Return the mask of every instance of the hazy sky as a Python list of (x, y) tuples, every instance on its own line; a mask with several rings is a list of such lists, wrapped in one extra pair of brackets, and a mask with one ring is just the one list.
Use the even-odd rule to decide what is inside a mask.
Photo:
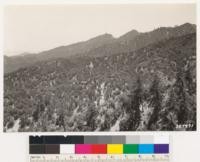
[(4, 19), (4, 50), (6, 55), (13, 55), (25, 52), (37, 52), (53, 48), (58, 46), (71, 44), (79, 41), (83, 41), (105, 33), (111, 33), (115, 38), (133, 29), (135, 29), (141, 32), (149, 31), (161, 26), (170, 26), (179, 25), (188, 22), (196, 24), (196, 8), (194, 4), (130, 4), (128, 5), (51, 5), (7, 6), (4, 13), (5, 18)]

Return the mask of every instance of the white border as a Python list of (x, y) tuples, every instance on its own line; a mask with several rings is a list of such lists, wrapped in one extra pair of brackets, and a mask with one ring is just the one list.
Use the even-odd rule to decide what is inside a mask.
[[(194, 3), (197, 1), (195, 0), (166, 0), (168, 1), (162, 0), (115, 0), (94, 0), (65, 0), (43, 0), (45, 1), (39, 0), (5, 0), (3, 4), (0, 9), (0, 19), (2, 16), (2, 21), (3, 19), (3, 7), (10, 4), (23, 5), (27, 4), (32, 5), (38, 5), (51, 4), (51, 5), (55, 4), (59, 5), (60, 4), (88, 4), (139, 4), (155, 4), (159, 3), (160, 4), (165, 4), (190, 3)], [(75, 134), (73, 135), (80, 134), (87, 135), (93, 133), (91, 134), (101, 135), (103, 134), (108, 135), (112, 133), (113, 134), (129, 135), (138, 134), (149, 134), (156, 133), (163, 134), (167, 133), (171, 134), (176, 133), (183, 133), (178, 131), (169, 132), (171, 131), (154, 132), (150, 131), (130, 132), (126, 132), (120, 131), (122, 132), (18, 132), (15, 134), (28, 134), (26, 135), (33, 134), (38, 135), (49, 134), (53, 134), (58, 135)], [(0, 107), (4, 108), (3, 107), (3, 78), (1, 75), (0, 80)], [(3, 31), (3, 27), (1, 24), (0, 29), (0, 35), (2, 35), (2, 37), (0, 37), (0, 51), (3, 56), (3, 37), (4, 33)], [(199, 107), (198, 99), (200, 99), (198, 93), (197, 94), (197, 107)], [(3, 65), (3, 57), (1, 55), (0, 63)], [(2, 124), (0, 124), (0, 132), (4, 131), (3, 130)], [(2, 115), (0, 115), (0, 123), (2, 123), (3, 119)], [(1, 65), (0, 73), (3, 74), (3, 66), (2, 67)], [(197, 69), (198, 67), (199, 57), (197, 57)], [(0, 109), (0, 114), (3, 114), (3, 109)], [(198, 133), (195, 131), (193, 132), (184, 132), (187, 133)], [(197, 81), (199, 77), (199, 76), (197, 72)], [(198, 84), (197, 85), (197, 89), (200, 88)], [(199, 126), (198, 124), (197, 129), (198, 131)], [(197, 24), (198, 31), (199, 27)], [(16, 133), (12, 133), (10, 134), (14, 134)], [(198, 45), (197, 48), (199, 48)], [(199, 50), (200, 49), (196, 50), (199, 51)]]
[[(147, 4), (164, 3), (168, 4), (171, 3), (194, 3), (198, 2), (197, 5), (197, 65), (197, 123), (197, 131), (195, 132), (135, 132), (77, 132), (48, 132), (16, 133), (3, 133), (3, 74), (3, 29), (3, 23), (0, 23), (0, 51), (1, 55), (0, 60), (0, 75), (1, 73), (0, 82), (0, 150), (1, 154), (0, 161), (13, 162), (8, 160), (12, 158), (6, 159), (6, 157), (13, 154), (13, 159), (17, 162), (17, 161), (26, 162), (25, 158), (28, 157), (28, 135), (68, 135), (66, 134), (73, 135), (87, 135), (91, 134), (96, 135), (144, 135), (142, 134), (149, 135), (155, 134), (158, 135), (172, 135), (171, 145), (171, 149), (172, 161), (178, 162), (198, 161), (199, 159), (198, 153), (200, 149), (200, 135), (199, 128), (200, 124), (199, 113), (200, 99), (199, 92), (200, 86), (199, 81), (200, 77), (199, 74), (200, 70), (199, 59), (200, 46), (198, 46), (199, 42), (199, 29), (200, 31), (199, 22), (199, 17), (200, 9), (199, 0), (4, 0), (0, 1), (0, 21), (3, 22), (3, 7), (6, 5), (13, 4), (17, 5), (24, 4), (35, 4), (33, 5), (42, 4), (138, 4), (149, 3)], [(5, 149), (6, 148), (1, 147), (9, 142), (16, 145), (10, 150), (9, 148)], [(182, 144), (184, 143), (189, 146), (185, 147), (190, 147), (191, 151), (183, 153), (177, 149), (182, 149), (183, 151), (187, 151)], [(17, 151), (15, 153), (12, 151)], [(176, 159), (182, 160), (178, 161)]]
[(131, 4), (146, 3), (194, 3), (198, 0), (2, 0), (2, 4), (36, 4), (128, 4), (133, 3)]

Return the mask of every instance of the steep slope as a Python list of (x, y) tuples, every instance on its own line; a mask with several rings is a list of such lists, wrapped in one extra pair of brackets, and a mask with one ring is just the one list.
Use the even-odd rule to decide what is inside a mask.
[(99, 57), (87, 57), (67, 59), (57, 59), (38, 63), (30, 67), (21, 69), (13, 73), (4, 75), (4, 131), (10, 131), (17, 122), (20, 124), (18, 131), (119, 131), (154, 130), (196, 130), (196, 33), (193, 33), (152, 44), (136, 51)]
[(68, 58), (75, 55), (79, 55), (81, 53), (85, 53), (91, 50), (92, 49), (97, 48), (106, 44), (108, 44), (116, 40), (113, 37), (113, 36), (109, 34), (104, 34), (102, 35), (101, 35), (86, 41), (77, 43), (70, 45), (66, 46), (62, 46), (36, 54), (24, 55), (14, 56), (12, 57), (4, 56), (4, 72), (7, 73), (15, 71), (21, 68), (29, 66), (34, 64), (40, 61), (43, 61), (51, 59), (60, 58)]
[(128, 32), (118, 38), (119, 41), (123, 43), (124, 42), (130, 42), (128, 41), (132, 40), (140, 34), (139, 32), (135, 30), (132, 30)]
[(35, 55), (28, 56), (28, 55), (16, 57), (5, 57), (6, 62), (4, 65), (5, 73), (7, 73), (18, 70), (20, 68), (26, 67), (34, 64), (39, 61), (44, 61), (57, 58), (67, 58), (83, 56), (98, 57), (112, 55), (110, 54), (125, 53), (137, 50), (146, 46), (160, 41), (166, 39), (171, 39), (169, 38), (185, 35), (196, 31), (196, 26), (188, 23), (175, 27), (164, 27), (156, 29), (150, 32), (140, 33), (135, 30), (133, 30), (123, 35), (117, 39), (113, 38), (112, 35), (108, 34), (101, 35), (84, 42), (80, 42), (72, 45), (58, 47), (50, 50), (39, 53)]
[[(121, 42), (125, 44), (130, 51), (136, 50), (146, 46), (150, 44), (158, 42), (165, 39), (169, 39), (173, 37), (176, 37), (184, 35), (195, 32), (196, 30), (196, 26), (192, 24), (186, 23), (184, 24), (179, 26), (173, 27), (161, 27), (152, 31), (144, 33), (141, 33), (136, 36), (135, 35), (132, 39), (130, 38), (125, 41), (127, 42)], [(119, 42), (123, 37), (123, 35), (120, 39), (119, 37)], [(134, 33), (136, 32), (134, 31), (133, 31)], [(126, 33), (125, 35), (127, 35)]]
[(93, 49), (100, 47), (104, 45), (109, 44), (115, 40), (111, 34), (105, 34), (96, 37), (84, 42), (81, 42), (67, 46), (57, 47), (57, 48), (46, 51), (39, 54), (39, 58), (40, 56), (41, 60), (45, 60), (53, 58), (64, 58), (75, 55), (79, 55), (81, 53), (86, 53)]

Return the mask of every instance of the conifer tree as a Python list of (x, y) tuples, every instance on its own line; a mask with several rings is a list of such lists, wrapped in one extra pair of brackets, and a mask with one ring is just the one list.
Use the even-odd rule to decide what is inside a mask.
[(142, 101), (142, 86), (141, 81), (139, 75), (136, 82), (135, 88), (131, 93), (130, 99), (130, 103), (123, 103), (123, 110), (124, 108), (127, 115), (127, 120), (122, 123), (119, 124), (121, 124), (120, 128), (121, 126), (120, 130), (136, 130), (139, 125), (140, 121), (140, 105)]
[(176, 77), (176, 81), (174, 85), (174, 89), (176, 104), (175, 110), (177, 111), (177, 116), (178, 124), (184, 124), (187, 120), (187, 111), (186, 102), (186, 98), (184, 90), (184, 84), (181, 77), (181, 73), (179, 72), (177, 72)]
[(137, 129), (137, 128), (139, 125), (141, 117), (140, 114), (140, 105), (142, 101), (142, 86), (141, 81), (139, 76), (136, 83), (136, 88), (133, 94), (133, 96), (131, 104), (132, 109), (134, 109), (133, 112), (134, 110), (133, 116), (134, 130)]
[(159, 126), (160, 124), (159, 130), (171, 130), (171, 131), (175, 129), (176, 127), (176, 122), (177, 118), (175, 114), (175, 104), (176, 104), (173, 91), (171, 90), (169, 94), (169, 97), (159, 115)]
[(148, 130), (150, 130), (154, 129), (153, 126), (155, 126), (157, 121), (158, 121), (158, 116), (161, 109), (161, 96), (159, 90), (159, 81), (156, 75), (155, 74), (154, 79), (152, 83), (152, 85), (149, 92), (150, 96), (150, 106), (153, 107), (153, 111), (151, 116), (147, 125)]

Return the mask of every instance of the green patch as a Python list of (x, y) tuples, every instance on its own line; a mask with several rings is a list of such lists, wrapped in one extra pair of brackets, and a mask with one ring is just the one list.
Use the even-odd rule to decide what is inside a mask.
[(123, 153), (126, 154), (137, 154), (138, 152), (138, 144), (124, 144), (123, 147)]

